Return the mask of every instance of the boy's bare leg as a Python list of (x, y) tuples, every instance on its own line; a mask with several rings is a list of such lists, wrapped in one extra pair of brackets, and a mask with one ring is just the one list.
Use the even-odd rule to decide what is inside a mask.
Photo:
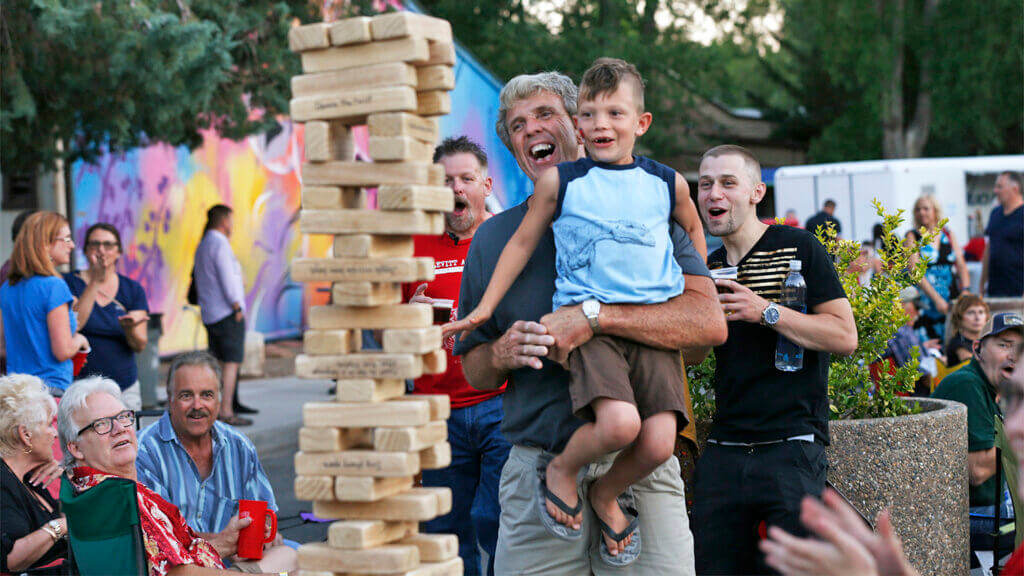
[[(585, 424), (576, 430), (566, 445), (565, 449), (548, 464), (546, 478), (548, 489), (572, 508), (578, 500), (576, 493), (576, 477), (581, 468), (607, 453), (621, 449), (634, 441), (642, 429), (637, 407), (627, 402), (605, 398), (597, 398), (591, 405), (595, 414), (595, 422)], [(558, 509), (552, 502), (548, 501), (546, 507), (549, 514), (557, 521), (578, 531), (582, 521), (582, 514), (572, 517)], [(612, 497), (613, 503), (618, 494)]]
[[(667, 411), (652, 415), (643, 421), (637, 440), (617, 456), (607, 473), (592, 484), (588, 496), (595, 513), (615, 532), (620, 532), (626, 528), (629, 523), (616, 502), (617, 497), (630, 486), (647, 476), (673, 455), (674, 446), (677, 429), (676, 413)], [(631, 536), (618, 543), (604, 536), (608, 550), (613, 556), (622, 552), (631, 541)]]

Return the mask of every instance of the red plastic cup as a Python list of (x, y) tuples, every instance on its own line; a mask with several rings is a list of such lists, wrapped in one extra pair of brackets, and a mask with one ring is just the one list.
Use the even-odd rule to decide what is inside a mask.
[[(263, 559), (263, 545), (272, 542), (277, 532), (277, 518), (275, 512), (267, 507), (267, 503), (263, 501), (245, 500), (239, 500), (239, 518), (252, 518), (251, 524), (240, 531), (238, 541), (238, 557), (255, 560)], [(269, 514), (271, 521), (271, 530), (269, 535), (265, 537), (266, 518)]]
[(73, 376), (77, 377), (84, 366), (87, 362), (88, 355), (91, 351), (91, 347), (90, 347), (75, 354), (72, 359), (73, 363)]

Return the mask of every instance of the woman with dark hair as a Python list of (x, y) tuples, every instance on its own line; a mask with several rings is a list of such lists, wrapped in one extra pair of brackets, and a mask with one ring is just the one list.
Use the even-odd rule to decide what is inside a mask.
[(14, 244), (9, 278), (0, 288), (0, 319), (9, 372), (34, 375), (42, 379), (54, 395), (59, 396), (72, 383), (72, 357), (80, 350), (88, 347), (88, 340), (77, 331), (77, 321), (70, 308), (73, 296), (57, 272), (57, 266), (69, 265), (74, 244), (68, 222), (62, 215), (52, 212), (38, 212), (28, 217)]
[(952, 335), (946, 346), (946, 355), (949, 365), (955, 365), (971, 359), (973, 355), (973, 343), (979, 338), (990, 315), (990, 307), (978, 294), (964, 293), (955, 302), (950, 317), (950, 330)]
[(142, 408), (134, 354), (147, 345), (148, 304), (142, 287), (135, 281), (116, 272), (116, 267), (123, 250), (120, 235), (114, 226), (104, 223), (97, 223), (88, 228), (85, 236), (84, 253), (89, 264), (88, 269), (63, 276), (70, 290), (78, 299), (75, 307), (81, 327), (81, 332), (87, 336), (91, 344), (91, 350), (79, 377), (104, 376), (114, 380), (122, 390), (123, 399), (129, 408), (136, 410)]

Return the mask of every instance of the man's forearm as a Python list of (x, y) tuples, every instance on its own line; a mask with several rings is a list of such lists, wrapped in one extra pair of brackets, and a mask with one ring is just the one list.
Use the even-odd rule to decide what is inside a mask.
[(653, 347), (672, 350), (685, 350), (688, 361), (695, 356), (704, 356), (708, 348), (724, 343), (728, 334), (725, 318), (717, 299), (715, 286), (708, 277), (687, 275), (684, 293), (664, 303), (635, 305), (626, 304), (606, 305), (602, 307), (599, 321), (602, 333), (629, 339)]
[(972, 451), (968, 453), (969, 477), (969, 485), (974, 486), (981, 485), (995, 474), (996, 464), (996, 451), (994, 447), (987, 450)]
[(499, 369), (495, 366), (493, 354), (494, 342), (478, 345), (465, 355), (462, 362), (464, 375), (471, 386), (479, 390), (491, 390), (499, 387), (507, 380), (507, 371)]

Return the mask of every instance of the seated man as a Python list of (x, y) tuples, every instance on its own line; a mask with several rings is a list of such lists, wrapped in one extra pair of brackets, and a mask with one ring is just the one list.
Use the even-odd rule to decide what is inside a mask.
[[(1005, 487), (997, 487), (995, 478), (996, 460), (994, 416), (1002, 414), (996, 399), (998, 388), (1010, 377), (1024, 340), (1024, 323), (1019, 313), (1005, 312), (990, 317), (978, 341), (974, 341), (974, 356), (969, 365), (947, 376), (933, 392), (933, 397), (960, 402), (967, 406), (969, 497), (972, 536), (992, 532), (995, 504), (1004, 504)], [(1014, 516), (1005, 507), (1000, 517), (1008, 520)]]
[(187, 524), (179, 509), (137, 481), (136, 467), (137, 441), (134, 428), (135, 415), (122, 403), (120, 387), (108, 378), (93, 377), (74, 382), (65, 392), (58, 408), (58, 426), (65, 466), (70, 472), (71, 481), (78, 491), (87, 491), (112, 476), (136, 481), (140, 523), (150, 576), (214, 576), (221, 573), (224, 568), (221, 558), (232, 555), (237, 551), (238, 532), (252, 521), (247, 518), (233, 521), (230, 529), (216, 535), (209, 541), (196, 534)]
[[(139, 433), (138, 466), (139, 481), (181, 509), (190, 527), (206, 538), (213, 538), (222, 533), (235, 531), (237, 504), (240, 499), (266, 501), (270, 509), (277, 509), (272, 487), (260, 464), (255, 447), (250, 440), (232, 427), (217, 420), (221, 399), (220, 368), (216, 359), (207, 352), (200, 351), (181, 354), (172, 362), (167, 383), (168, 410), (159, 420)], [(296, 568), (296, 554), (278, 537), (264, 549), (264, 558), (258, 563), (230, 560), (241, 571), (288, 571)]]

